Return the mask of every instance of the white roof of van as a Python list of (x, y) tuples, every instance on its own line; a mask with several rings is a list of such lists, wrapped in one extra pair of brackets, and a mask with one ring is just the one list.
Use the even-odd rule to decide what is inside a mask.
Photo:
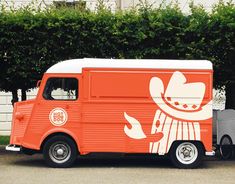
[(210, 61), (204, 60), (171, 60), (149, 59), (100, 59), (87, 58), (83, 59), (75, 59), (63, 61), (56, 64), (49, 68), (46, 72), (47, 73), (82, 73), (82, 69), (85, 68), (129, 68), (150, 69), (204, 69), (202, 70), (208, 69), (212, 69), (212, 64)]

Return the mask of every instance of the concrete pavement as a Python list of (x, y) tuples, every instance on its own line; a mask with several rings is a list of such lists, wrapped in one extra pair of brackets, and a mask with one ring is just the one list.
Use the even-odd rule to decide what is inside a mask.
[(61, 169), (48, 168), (44, 163), (42, 155), (36, 155), (30, 156), (19, 154), (6, 152), (3, 147), (0, 147), (0, 184), (36, 184), (38, 183), (42, 184), (46, 183), (51, 184), (66, 184), (70, 183), (75, 184), (83, 184), (81, 183), (90, 184), (120, 184), (124, 183), (131, 184), (152, 184), (150, 183), (163, 184), (171, 183), (178, 184), (183, 184), (187, 183), (194, 184), (235, 184), (235, 160), (228, 161), (224, 161), (214, 158), (210, 159), (206, 158), (202, 166), (197, 169), (187, 170), (177, 169), (173, 167), (168, 159), (164, 158), (163, 159), (159, 158), (144, 156), (113, 156), (101, 155), (89, 156), (78, 158), (73, 168)]

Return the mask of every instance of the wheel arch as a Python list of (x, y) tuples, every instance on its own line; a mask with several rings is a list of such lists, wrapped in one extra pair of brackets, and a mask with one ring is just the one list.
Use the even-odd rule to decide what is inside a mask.
[(198, 140), (176, 140), (173, 142), (172, 143), (169, 149), (168, 154), (170, 154), (170, 151), (171, 153), (173, 147), (174, 147), (175, 144), (179, 144), (184, 142), (188, 142), (195, 143), (199, 145), (200, 145), (204, 152), (204, 154), (206, 150), (204, 144), (203, 145), (202, 141)]
[(40, 151), (42, 151), (45, 144), (49, 139), (53, 137), (58, 135), (62, 135), (68, 137), (72, 140), (73, 140), (77, 148), (78, 153), (80, 151), (80, 147), (79, 142), (77, 138), (72, 132), (59, 130), (53, 130), (55, 131), (51, 131), (44, 135), (42, 139), (41, 140), (40, 147)]

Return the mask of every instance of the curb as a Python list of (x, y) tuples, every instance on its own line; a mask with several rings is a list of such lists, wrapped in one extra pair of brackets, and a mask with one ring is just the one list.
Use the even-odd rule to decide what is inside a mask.
[(0, 150), (5, 150), (6, 145), (0, 145)]
[(6, 153), (7, 151), (5, 149), (5, 145), (0, 145), (0, 156), (2, 153)]

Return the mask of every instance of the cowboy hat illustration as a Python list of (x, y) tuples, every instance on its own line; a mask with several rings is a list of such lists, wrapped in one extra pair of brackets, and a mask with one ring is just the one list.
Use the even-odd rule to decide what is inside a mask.
[(201, 105), (205, 92), (205, 84), (201, 82), (187, 83), (185, 76), (181, 72), (177, 71), (173, 73), (173, 74), (165, 91), (164, 86), (162, 81), (160, 78), (156, 77), (151, 78), (149, 88), (150, 93), (153, 100), (159, 107), (163, 111), (168, 114), (176, 118), (192, 121), (197, 121), (204, 120), (208, 119), (212, 117), (212, 113), (211, 108), (212, 100), (206, 104), (202, 106)]

